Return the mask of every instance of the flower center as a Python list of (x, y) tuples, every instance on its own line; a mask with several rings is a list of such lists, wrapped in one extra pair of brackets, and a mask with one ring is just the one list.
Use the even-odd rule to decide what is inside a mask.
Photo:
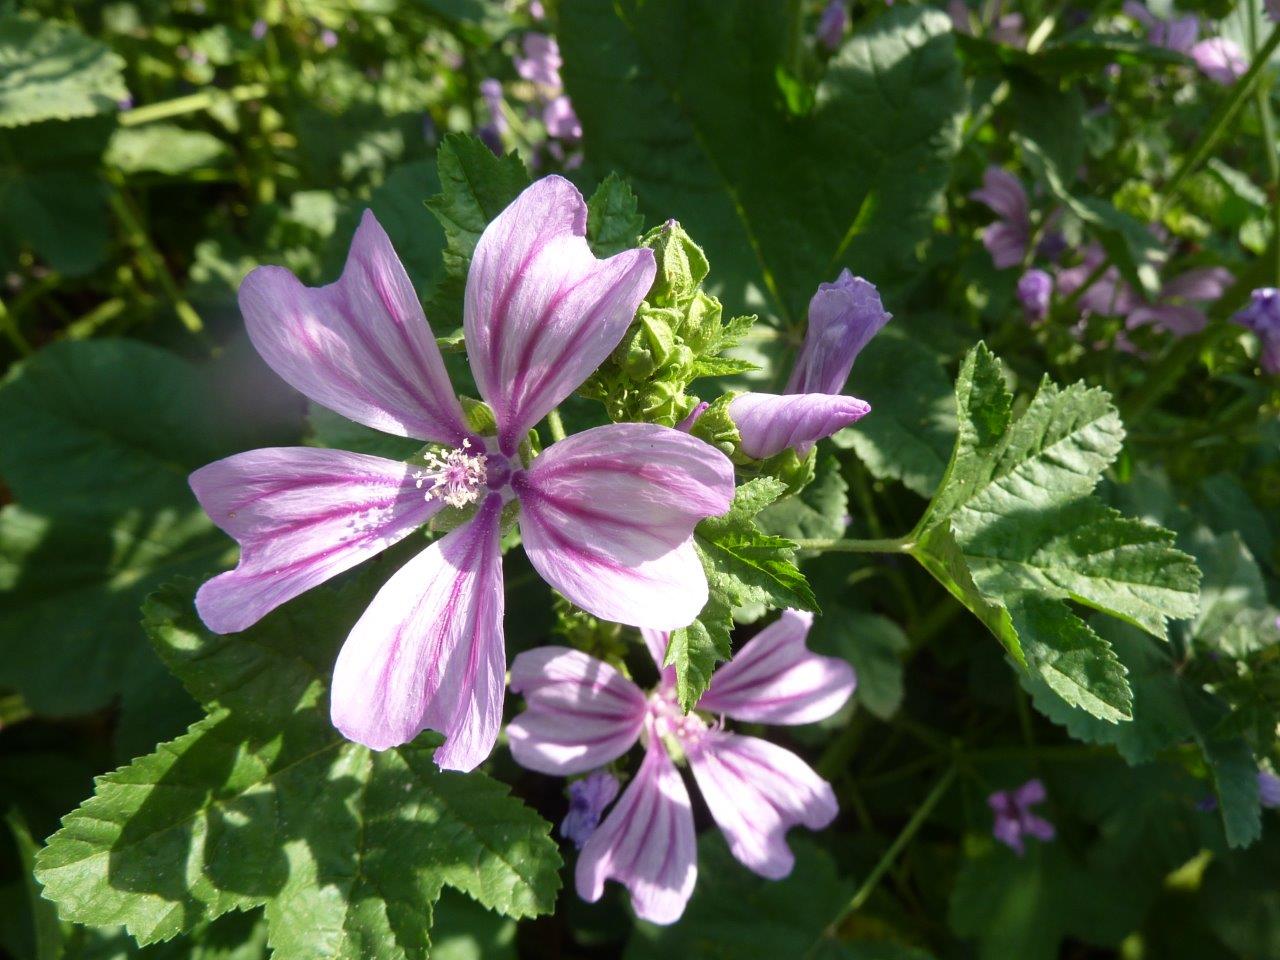
[(423, 455), (423, 468), (412, 475), (419, 489), (425, 488), (424, 495), (428, 501), (438, 499), (455, 508), (460, 508), (477, 500), (487, 480), (486, 454), (482, 449), (474, 452), (471, 440), (464, 439), (461, 447), (455, 448), (444, 454), (434, 451), (429, 451)]
[(653, 731), (659, 737), (676, 741), (683, 748), (692, 746), (702, 739), (708, 729), (707, 723), (695, 713), (683, 714), (672, 690), (657, 690), (649, 697), (648, 712), (651, 719)]

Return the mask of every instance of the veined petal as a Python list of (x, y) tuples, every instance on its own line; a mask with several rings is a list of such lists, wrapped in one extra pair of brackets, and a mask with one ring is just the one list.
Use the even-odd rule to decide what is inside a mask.
[(834, 714), (848, 699), (857, 685), (853, 668), (844, 660), (812, 654), (804, 644), (813, 620), (812, 614), (794, 610), (785, 610), (777, 621), (762, 630), (713, 675), (710, 686), (698, 704), (698, 708), (746, 722), (795, 725), (815, 722)]
[(680, 918), (696, 883), (696, 846), (690, 801), (684, 782), (659, 740), (651, 741), (640, 769), (612, 811), (583, 847), (575, 871), (576, 888), (581, 898), (593, 903), (601, 898), (606, 880), (613, 878), (629, 889), (633, 907), (638, 916), (653, 923), (668, 924)]
[(559, 646), (545, 646), (519, 654), (511, 665), (510, 689), (525, 696), (527, 707), (509, 723), (507, 729), (513, 758), (522, 766), (548, 774), (569, 775), (597, 768), (624, 754), (638, 740), (646, 713), (646, 698), (639, 688), (613, 667), (582, 652)]
[(398, 571), (378, 593), (347, 639), (335, 664), (331, 698), (332, 723), (348, 738), (378, 751), (408, 742), (425, 728), (443, 732), (448, 739), (435, 753), (436, 763), (443, 769), (470, 771), (488, 756), (496, 739), (501, 718), (505, 672), (502, 620), (504, 602), (499, 538), (500, 498), (494, 493), (470, 521), (434, 543)]
[(1219, 299), (1234, 280), (1233, 274), (1227, 269), (1220, 267), (1192, 269), (1172, 279), (1163, 285), (1160, 294), (1160, 300), (1167, 301), (1177, 299), (1207, 303)]
[(789, 875), (795, 859), (786, 842), (786, 832), (799, 824), (816, 831), (830, 825), (839, 811), (832, 787), (794, 753), (761, 739), (711, 730), (687, 749), (690, 767), (711, 812), (726, 837), (733, 855), (752, 871), (774, 880)]
[(809, 303), (807, 331), (785, 390), (787, 394), (810, 393), (842, 393), (857, 355), (892, 317), (884, 309), (879, 293), (873, 284), (845, 269), (833, 283), (821, 283)]
[(344, 270), (338, 282), (319, 288), (307, 288), (290, 271), (278, 266), (259, 267), (240, 286), (239, 302), (253, 345), (277, 374), (312, 400), (358, 422), (389, 433), (457, 445), (466, 434), (464, 414), (450, 384), (435, 340), (413, 287), (386, 234), (370, 210), (366, 211), (353, 239)]
[(1021, 224), (999, 221), (989, 225), (983, 230), (982, 242), (992, 257), (993, 265), (998, 269), (1005, 269), (1021, 264), (1025, 256), (1029, 237), (1028, 232)]
[(1141, 305), (1130, 311), (1126, 318), (1126, 327), (1133, 329), (1148, 324), (1156, 326), (1178, 336), (1184, 336), (1198, 332), (1204, 328), (1208, 321), (1205, 312), (1196, 306), (1159, 303), (1154, 305)]
[(742, 450), (754, 459), (768, 459), (791, 446), (803, 455), (813, 443), (855, 422), (870, 412), (870, 405), (854, 397), (816, 393), (787, 395), (745, 393), (730, 401), (729, 412), (742, 437)]
[(477, 245), (468, 276), (464, 313), (464, 329), (470, 363), (479, 391), (497, 415), (501, 451), (510, 456), (522, 436), (590, 375), (620, 341), (652, 283), (657, 267), (651, 250), (632, 249), (598, 261), (585, 240), (587, 207), (576, 187), (559, 176), (548, 176), (527, 187), (485, 230)]
[(640, 634), (659, 671), (661, 690), (673, 689), (676, 681), (676, 672), (673, 666), (663, 666), (670, 637), (669, 632), (647, 628), (640, 628)]
[(985, 170), (982, 188), (970, 193), (970, 198), (986, 205), (1002, 219), (1014, 223), (1025, 223), (1029, 221), (1029, 204), (1025, 190), (1018, 178), (998, 166), (990, 166)]
[(439, 502), (427, 502), (405, 463), (345, 451), (301, 447), (259, 449), (228, 457), (192, 472), (189, 482), (202, 507), (212, 520), (242, 546), (237, 567), (206, 582), (197, 593), (196, 606), (205, 624), (218, 633), (230, 633), (246, 629), (276, 607), (396, 543), (426, 521), (439, 509)]
[(701, 519), (726, 513), (734, 495), (733, 466), (722, 453), (699, 439), (674, 429), (650, 424), (626, 423), (596, 427), (551, 445), (513, 485), (521, 502), (520, 525), (526, 553), (540, 574), (571, 601), (596, 616), (621, 623), (664, 630), (685, 626), (695, 618), (708, 598), (705, 575), (692, 543), (693, 529)]

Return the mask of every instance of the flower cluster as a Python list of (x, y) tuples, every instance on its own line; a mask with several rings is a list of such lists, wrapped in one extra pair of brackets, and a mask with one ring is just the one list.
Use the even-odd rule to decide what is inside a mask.
[[(528, 84), (514, 96), (522, 103), (526, 116), (539, 122), (546, 139), (533, 143), (533, 163), (538, 163), (544, 153), (568, 170), (576, 168), (582, 161), (580, 146), (582, 127), (563, 84), (560, 71), (563, 63), (557, 40), (552, 36), (537, 32), (528, 32), (521, 39), (521, 52), (512, 59), (518, 76)], [(478, 135), (497, 153), (501, 153), (512, 130), (502, 83), (494, 78), (487, 78), (480, 83), (480, 93), (489, 120), (478, 131)]]

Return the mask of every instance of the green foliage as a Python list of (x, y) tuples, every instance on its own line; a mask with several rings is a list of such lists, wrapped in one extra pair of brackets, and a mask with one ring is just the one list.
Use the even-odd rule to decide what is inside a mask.
[(198, 169), (219, 165), (227, 160), (230, 152), (224, 142), (217, 137), (204, 131), (190, 130), (172, 124), (154, 124), (140, 127), (119, 129), (113, 134), (103, 161), (127, 174), (151, 172), (172, 176), (186, 174)]
[(1103, 639), (1065, 605), (1067, 600), (1102, 611), (1165, 639), (1167, 619), (1195, 615), (1199, 574), (1191, 557), (1173, 549), (1173, 533), (1124, 517), (1089, 496), (1119, 449), (1124, 430), (1105, 392), (1078, 384), (1062, 389), (1045, 380), (1023, 414), (1016, 419), (998, 360), (981, 344), (967, 356), (956, 387), (959, 430), (952, 460), (934, 498), (913, 534), (912, 552), (947, 589), (987, 624), (1014, 660), (1028, 668), (1065, 702), (1109, 722), (1131, 719), (1131, 698), (1123, 666)]
[(768, 296), (771, 312), (797, 327), (816, 283), (830, 279), (846, 261), (884, 289), (899, 286), (910, 274), (917, 244), (925, 240), (957, 146), (963, 94), (949, 23), (940, 11), (898, 7), (863, 27), (831, 60), (813, 95), (814, 110), (796, 118), (777, 94), (775, 65), (785, 61), (789, 33), (784, 4), (623, 0), (615, 4), (571, 0), (560, 5), (559, 25), (566, 83), (584, 128), (592, 162), (625, 173), (651, 222), (675, 215), (703, 243), (716, 266), (718, 287), (731, 311), (746, 310)]
[(328, 721), (326, 682), (335, 649), (372, 594), (368, 584), (311, 593), (239, 635), (214, 636), (194, 617), (189, 586), (165, 588), (147, 602), (146, 626), (164, 660), (209, 713), (184, 735), (98, 781), (95, 796), (67, 817), (38, 859), (37, 876), (63, 917), (85, 923), (122, 923), (141, 944), (162, 940), (229, 911), (264, 905), (275, 957), (428, 957), (432, 905), (447, 884), (495, 910), (517, 918), (547, 912), (555, 899), (559, 858), (547, 824), (486, 775), (441, 773), (430, 758), (439, 739), (428, 735), (403, 748), (375, 753), (343, 739)]
[(22, 126), (48, 120), (66, 120), (114, 111), (118, 102), (128, 96), (122, 75), (124, 60), (102, 43), (88, 38), (72, 27), (60, 22), (7, 15), (0, 18), (0, 127)]

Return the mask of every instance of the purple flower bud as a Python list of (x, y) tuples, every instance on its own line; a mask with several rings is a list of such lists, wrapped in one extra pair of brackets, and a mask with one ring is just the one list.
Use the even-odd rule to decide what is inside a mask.
[(1014, 791), (997, 791), (989, 796), (988, 803), (994, 814), (993, 836), (1022, 856), (1025, 851), (1023, 836), (1031, 836), (1043, 841), (1051, 841), (1055, 835), (1055, 829), (1052, 824), (1032, 812), (1030, 808), (1044, 800), (1046, 796), (1045, 787), (1039, 779), (1031, 779)]
[(503, 89), (501, 84), (496, 78), (485, 78), (479, 85), (479, 91), (489, 116), (489, 124), (499, 134), (505, 133), (508, 127), (507, 121), (503, 111)]
[(1017, 295), (1024, 309), (1026, 318), (1030, 321), (1037, 322), (1044, 319), (1047, 314), (1053, 290), (1053, 279), (1046, 271), (1034, 268), (1025, 272), (1019, 280), (1017, 286)]
[(524, 79), (543, 86), (557, 90), (563, 86), (559, 71), (563, 63), (557, 41), (552, 37), (539, 33), (533, 32), (525, 35), (522, 42), (523, 56), (517, 56), (514, 60), (518, 74)]
[(584, 778), (569, 784), (570, 805), (568, 813), (560, 825), (561, 836), (570, 841), (580, 850), (595, 831), (604, 811), (617, 795), (619, 790), (619, 781), (612, 775), (603, 771), (596, 771)]
[(842, 43), (848, 20), (848, 16), (843, 0), (830, 0), (824, 9), (816, 33), (817, 43), (830, 52), (837, 50)]
[(581, 124), (567, 95), (561, 95), (548, 102), (543, 111), (542, 119), (549, 137), (565, 140), (576, 140), (581, 138), (582, 134)]
[(1280, 778), (1267, 771), (1259, 770), (1257, 776), (1260, 800), (1262, 807), (1269, 809), (1280, 808)]
[(1268, 374), (1280, 374), (1280, 291), (1275, 288), (1260, 288), (1253, 291), (1251, 304), (1234, 315), (1233, 320), (1256, 334), (1261, 344), (1260, 365)]
[(808, 329), (785, 392), (789, 394), (810, 393), (839, 394), (843, 389), (857, 355), (892, 316), (884, 310), (877, 288), (865, 279), (853, 276), (846, 268), (834, 283), (821, 283), (809, 304)]
[(710, 406), (710, 402), (702, 401), (695, 405), (692, 411), (677, 425), (675, 429), (689, 433), (698, 419), (703, 415)]
[(546, 18), (546, 13), (544, 5), (540, 0), (530, 0), (528, 7), (529, 15), (536, 20), (541, 20)]
[(320, 39), (321, 45), (326, 49), (333, 49), (339, 44), (339, 38), (336, 32), (331, 29), (324, 29), (321, 34)]
[(260, 18), (255, 20), (251, 28), (251, 35), (255, 40), (260, 41), (264, 39), (267, 33), (269, 28), (265, 19)]
[(1190, 55), (1202, 73), (1218, 84), (1225, 85), (1232, 85), (1248, 70), (1248, 62), (1239, 46), (1229, 39), (1219, 37), (1197, 42), (1190, 50)]

